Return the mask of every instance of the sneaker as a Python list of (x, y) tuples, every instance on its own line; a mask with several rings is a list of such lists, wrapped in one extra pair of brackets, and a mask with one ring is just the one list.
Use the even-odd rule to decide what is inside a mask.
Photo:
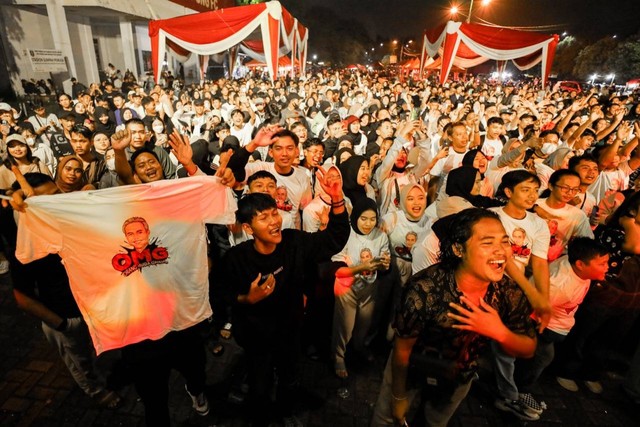
[(584, 381), (585, 384), (590, 391), (595, 394), (600, 394), (603, 392), (603, 388), (600, 382), (598, 381)]
[(4, 255), (5, 254), (0, 253), (0, 275), (7, 273), (9, 270), (10, 266), (9, 262)]
[(202, 416), (206, 416), (209, 412), (209, 404), (207, 399), (204, 393), (200, 393), (198, 396), (194, 396), (190, 393), (185, 384), (185, 389), (192, 400), (192, 406), (195, 410), (198, 415)]
[(521, 420), (530, 421), (535, 421), (540, 419), (540, 415), (527, 407), (519, 400), (515, 400), (505, 399), (500, 398), (495, 401), (495, 407), (503, 411), (511, 413)]
[(526, 407), (538, 414), (542, 414), (542, 413), (547, 407), (546, 402), (539, 402), (529, 393), (519, 394), (519, 401)]
[(283, 427), (303, 427), (304, 425), (296, 416), (292, 415), (293, 416), (284, 417), (283, 420)]
[(560, 377), (556, 377), (556, 380), (560, 386), (569, 391), (576, 392), (580, 389), (579, 388), (576, 382), (570, 379)]

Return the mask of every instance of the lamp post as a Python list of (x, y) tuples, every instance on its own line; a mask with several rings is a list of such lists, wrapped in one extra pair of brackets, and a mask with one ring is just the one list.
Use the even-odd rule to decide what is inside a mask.
[[(472, 22), (471, 21), (474, 3), (474, 0), (470, 0), (469, 5), (469, 9), (466, 21), (468, 23)], [(457, 15), (460, 9), (458, 5), (453, 5), (450, 9), (450, 14), (453, 15)], [(481, 0), (481, 4), (483, 7), (488, 5), (491, 1), (492, 0)]]

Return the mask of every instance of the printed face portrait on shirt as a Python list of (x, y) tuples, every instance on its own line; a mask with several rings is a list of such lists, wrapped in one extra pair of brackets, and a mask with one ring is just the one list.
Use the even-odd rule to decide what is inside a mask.
[(148, 225), (144, 219), (140, 218), (139, 219), (133, 218), (126, 221), (123, 230), (126, 240), (136, 251), (141, 252), (147, 247), (149, 243), (150, 231)]

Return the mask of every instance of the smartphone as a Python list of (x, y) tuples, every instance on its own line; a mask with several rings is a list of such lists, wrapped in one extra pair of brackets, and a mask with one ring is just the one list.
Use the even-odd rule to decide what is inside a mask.
[(411, 112), (411, 121), (414, 121), (419, 119), (420, 112), (419, 109), (415, 108), (413, 108)]
[(270, 272), (269, 274), (263, 274), (262, 273), (261, 278), (258, 284), (260, 286), (264, 284), (269, 277), (270, 276)]

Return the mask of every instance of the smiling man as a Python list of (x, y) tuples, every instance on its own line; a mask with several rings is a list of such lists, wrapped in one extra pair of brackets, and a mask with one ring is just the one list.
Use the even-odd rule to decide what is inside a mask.
[[(331, 201), (328, 227), (324, 230), (313, 233), (304, 233), (298, 230), (282, 229), (282, 219), (274, 198), (268, 194), (256, 193), (247, 194), (239, 201), (236, 217), (246, 233), (254, 238), (230, 249), (220, 264), (220, 284), (233, 307), (233, 324), (237, 341), (245, 349), (250, 376), (250, 411), (254, 426), (267, 426), (273, 418), (291, 418), (294, 404), (297, 360), (304, 307), (303, 300), (304, 285), (314, 273), (312, 267), (329, 259), (343, 248), (349, 238), (349, 224), (340, 180), (331, 179), (321, 168), (317, 178)], [(271, 406), (270, 392), (272, 388), (274, 367), (278, 375), (275, 407)]]
[[(233, 171), (237, 181), (241, 182), (258, 170), (265, 170), (273, 174), (276, 178), (278, 187), (282, 186), (286, 188), (289, 199), (292, 205), (291, 214), (296, 229), (301, 229), (301, 217), (300, 212), (312, 199), (311, 182), (304, 168), (293, 166), (299, 155), (297, 135), (289, 130), (283, 130), (278, 127), (263, 127), (251, 142), (236, 152), (230, 161), (229, 166)], [(257, 161), (248, 163), (250, 155), (260, 147), (269, 147), (269, 155), (273, 158), (273, 162)]]
[(507, 259), (512, 255), (509, 237), (496, 214), (482, 209), (471, 208), (460, 212), (452, 221), (450, 231), (441, 242), (440, 262), (414, 275), (405, 287), (394, 325), (396, 335), (393, 350), (386, 367), (371, 426), (404, 425), (405, 417), (413, 399), (422, 391), (426, 424), (433, 426), (445, 426), (469, 390), (477, 368), (477, 359), (492, 339), (506, 352), (514, 356), (530, 357), (534, 353), (536, 345), (534, 323), (529, 319), (530, 307), (523, 292), (505, 274)]

